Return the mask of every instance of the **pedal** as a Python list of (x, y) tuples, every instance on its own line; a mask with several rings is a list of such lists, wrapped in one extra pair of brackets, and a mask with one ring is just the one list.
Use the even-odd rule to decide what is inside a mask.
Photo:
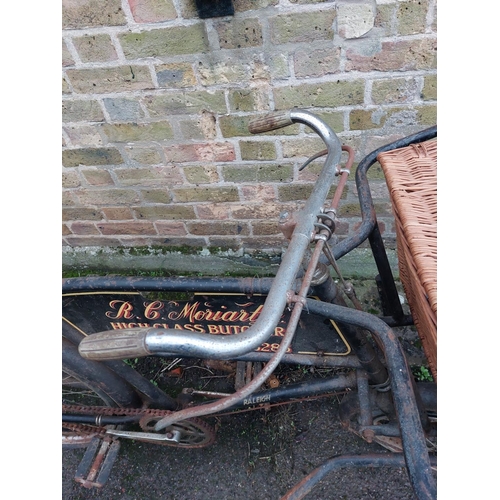
[(86, 488), (99, 488), (103, 487), (110, 475), (112, 467), (117, 457), (120, 446), (120, 442), (117, 438), (105, 436), (104, 438), (96, 437), (90, 443), (78, 467), (74, 478), (76, 482), (80, 483)]

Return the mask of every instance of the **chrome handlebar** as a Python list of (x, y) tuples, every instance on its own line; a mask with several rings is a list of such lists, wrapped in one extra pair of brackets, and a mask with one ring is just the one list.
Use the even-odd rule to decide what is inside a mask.
[(328, 152), (325, 162), (309, 198), (296, 217), (296, 224), (289, 244), (278, 270), (260, 315), (252, 326), (238, 335), (226, 336), (214, 336), (185, 330), (153, 328), (133, 328), (122, 332), (110, 331), (92, 334), (80, 343), (79, 350), (82, 357), (97, 360), (121, 359), (145, 356), (153, 354), (188, 356), (212, 359), (232, 359), (253, 351), (269, 338), (273, 333), (287, 304), (287, 292), (291, 289), (307, 249), (315, 233), (316, 216), (321, 212), (341, 160), (341, 143), (333, 130), (319, 118), (308, 111), (296, 108), (289, 111), (271, 113), (250, 123), (249, 129), (253, 134), (284, 127), (294, 123), (302, 123), (314, 130), (326, 144)]

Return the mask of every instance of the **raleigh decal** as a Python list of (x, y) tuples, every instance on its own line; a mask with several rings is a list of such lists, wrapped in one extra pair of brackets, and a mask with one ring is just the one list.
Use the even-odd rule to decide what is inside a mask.
[(271, 401), (271, 395), (269, 394), (264, 394), (266, 395), (255, 397), (251, 397), (243, 400), (243, 405), (248, 406), (269, 402)]

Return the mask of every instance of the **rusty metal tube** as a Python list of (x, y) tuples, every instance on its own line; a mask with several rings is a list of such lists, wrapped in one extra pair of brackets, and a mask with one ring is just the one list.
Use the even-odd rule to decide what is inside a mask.
[[(301, 500), (323, 479), (329, 474), (343, 468), (350, 467), (360, 468), (371, 467), (405, 467), (405, 460), (402, 454), (367, 454), (365, 455), (345, 455), (334, 457), (315, 469), (301, 481), (284, 495), (280, 500)], [(422, 495), (419, 489), (415, 492), (419, 499), (424, 498), (430, 498)], [(435, 465), (435, 459), (432, 457), (432, 464)]]
[(293, 339), (306, 299), (307, 292), (324, 245), (324, 240), (320, 239), (317, 243), (308, 265), (301, 288), (296, 297), (290, 297), (290, 301), (295, 298), (293, 310), (289, 320), (286, 332), (277, 351), (259, 373), (248, 383), (232, 395), (222, 399), (216, 402), (184, 409), (173, 413), (163, 418), (155, 424), (155, 430), (160, 431), (173, 423), (184, 419), (211, 414), (221, 411), (228, 408), (242, 400), (257, 390), (274, 371), (282, 359)]
[(432, 475), (425, 435), (423, 429), (426, 424), (421, 422), (421, 413), (414, 390), (414, 381), (403, 351), (398, 339), (390, 327), (378, 318), (370, 314), (348, 308), (307, 299), (307, 308), (312, 313), (322, 315), (330, 319), (355, 325), (369, 330), (378, 341), (384, 353), (387, 363), (394, 403), (401, 431), (402, 444), (411, 483), (416, 491), (420, 491), (419, 500), (435, 499), (437, 490), (435, 481)]

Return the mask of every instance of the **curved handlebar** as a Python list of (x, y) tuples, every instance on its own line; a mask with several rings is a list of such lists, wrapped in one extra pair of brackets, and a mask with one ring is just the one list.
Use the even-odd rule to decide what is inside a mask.
[(281, 127), (297, 122), (305, 124), (314, 130), (324, 141), (328, 150), (328, 155), (310, 196), (302, 210), (297, 215), (295, 228), (259, 317), (251, 327), (238, 335), (221, 337), (183, 330), (152, 328), (136, 328), (128, 330), (121, 335), (114, 331), (92, 334), (80, 343), (79, 350), (82, 357), (90, 359), (119, 359), (144, 356), (150, 354), (179, 355), (217, 359), (229, 359), (243, 355), (256, 349), (272, 335), (287, 304), (287, 291), (291, 289), (313, 235), (316, 216), (320, 213), (336, 174), (336, 168), (341, 159), (341, 143), (332, 129), (312, 113), (301, 109), (293, 109), (290, 111), (273, 113), (253, 122), (252, 130), (259, 131), (271, 130), (271, 127)]

